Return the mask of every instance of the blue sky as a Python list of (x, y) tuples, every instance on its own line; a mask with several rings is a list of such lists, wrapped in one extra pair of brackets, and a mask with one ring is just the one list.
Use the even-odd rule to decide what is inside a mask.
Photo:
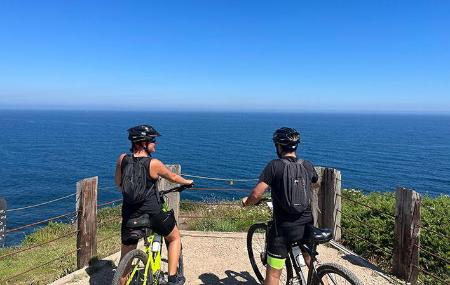
[(399, 112), (450, 113), (450, 1), (443, 1), (235, 1), (231, 0), (217, 1), (31, 1), (1, 0), (0, 8), (0, 109), (106, 109), (139, 110), (278, 111)]

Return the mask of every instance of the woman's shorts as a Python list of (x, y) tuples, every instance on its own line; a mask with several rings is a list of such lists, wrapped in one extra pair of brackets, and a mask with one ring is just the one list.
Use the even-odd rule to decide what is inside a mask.
[[(156, 214), (150, 216), (151, 225), (151, 229), (158, 234), (165, 237), (169, 235), (175, 227), (176, 223), (173, 210), (171, 210), (166, 212), (162, 211)], [(123, 219), (121, 229), (121, 236), (122, 244), (127, 245), (133, 245), (138, 243), (139, 239), (143, 237), (144, 233), (143, 229), (130, 228), (126, 227), (128, 219)]]

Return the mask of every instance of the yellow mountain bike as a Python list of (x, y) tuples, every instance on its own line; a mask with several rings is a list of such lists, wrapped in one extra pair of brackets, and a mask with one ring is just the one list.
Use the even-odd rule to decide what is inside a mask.
[[(119, 285), (121, 277), (129, 274), (126, 284), (153, 285), (163, 284), (167, 283), (167, 271), (162, 268), (161, 256), (164, 240), (162, 236), (154, 232), (151, 228), (151, 223), (148, 214), (145, 214), (137, 218), (136, 217), (133, 227), (142, 229), (144, 233), (144, 250), (136, 249), (129, 252), (123, 257), (118, 266), (115, 273), (112, 284), (115, 285)], [(180, 192), (187, 188), (186, 186), (180, 186), (168, 190), (160, 191), (161, 198), (163, 203), (163, 211), (169, 211), (167, 200), (167, 193)], [(182, 253), (180, 253), (179, 263), (177, 271), (178, 276), (183, 276), (183, 260)]]

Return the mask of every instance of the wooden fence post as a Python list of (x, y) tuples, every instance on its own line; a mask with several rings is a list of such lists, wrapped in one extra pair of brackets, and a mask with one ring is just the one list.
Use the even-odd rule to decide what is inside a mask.
[(394, 274), (412, 284), (416, 284), (419, 272), (418, 268), (420, 239), (420, 207), (421, 201), (420, 196), (417, 192), (403, 188), (397, 188), (396, 193), (395, 227), (394, 232), (393, 263), (393, 270)]
[[(179, 192), (176, 192), (168, 194), (168, 202), (169, 208), (174, 210), (175, 219), (178, 221), (179, 212), (180, 194)], [(165, 179), (160, 179), (158, 182), (157, 186), (159, 190), (167, 190), (176, 187), (177, 185)], [(181, 174), (181, 165), (177, 164), (178, 165), (166, 165), (167, 168), (173, 172), (179, 175)]]
[[(316, 170), (318, 172), (319, 176), (318, 186), (314, 189), (312, 203), (312, 208), (316, 226), (332, 229), (335, 242), (336, 241), (340, 241), (341, 237), (341, 174), (338, 170), (330, 168), (320, 168), (320, 173)], [(316, 192), (318, 196), (314, 196)]]
[(0, 247), (4, 247), (5, 241), (6, 222), (6, 214), (7, 204), (5, 199), (4, 198), (0, 198)]
[(324, 167), (315, 167), (315, 169), (319, 177), (319, 178), (317, 182), (318, 183), (312, 184), (312, 190), (311, 188), (312, 193), (311, 200), (311, 208), (314, 221), (314, 226), (319, 227), (319, 220), (321, 220), (321, 210), (319, 206), (319, 193), (321, 189), (322, 178), (324, 170)]
[(94, 177), (90, 178), (87, 178), (77, 182), (77, 213), (78, 211), (77, 227), (78, 231), (77, 236), (77, 260), (77, 268), (80, 269), (88, 265), (91, 258), (97, 255), (97, 197), (98, 177)]

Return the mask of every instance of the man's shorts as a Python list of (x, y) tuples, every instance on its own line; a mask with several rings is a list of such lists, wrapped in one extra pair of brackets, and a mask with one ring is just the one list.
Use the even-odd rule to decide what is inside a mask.
[[(169, 235), (175, 227), (176, 223), (173, 210), (166, 212), (162, 211), (157, 214), (150, 216), (151, 226), (152, 230), (158, 234), (165, 237)], [(144, 232), (143, 229), (130, 228), (126, 227), (128, 219), (123, 219), (121, 229), (121, 236), (122, 244), (127, 245), (133, 245), (138, 243), (139, 239), (143, 237)]]
[(285, 260), (291, 247), (292, 243), (300, 241), (304, 238), (306, 224), (293, 227), (284, 227), (278, 225), (276, 229), (273, 223), (269, 225), (268, 231), (267, 250), (267, 255), (268, 264), (272, 267), (276, 269), (282, 269), (284, 265)]

